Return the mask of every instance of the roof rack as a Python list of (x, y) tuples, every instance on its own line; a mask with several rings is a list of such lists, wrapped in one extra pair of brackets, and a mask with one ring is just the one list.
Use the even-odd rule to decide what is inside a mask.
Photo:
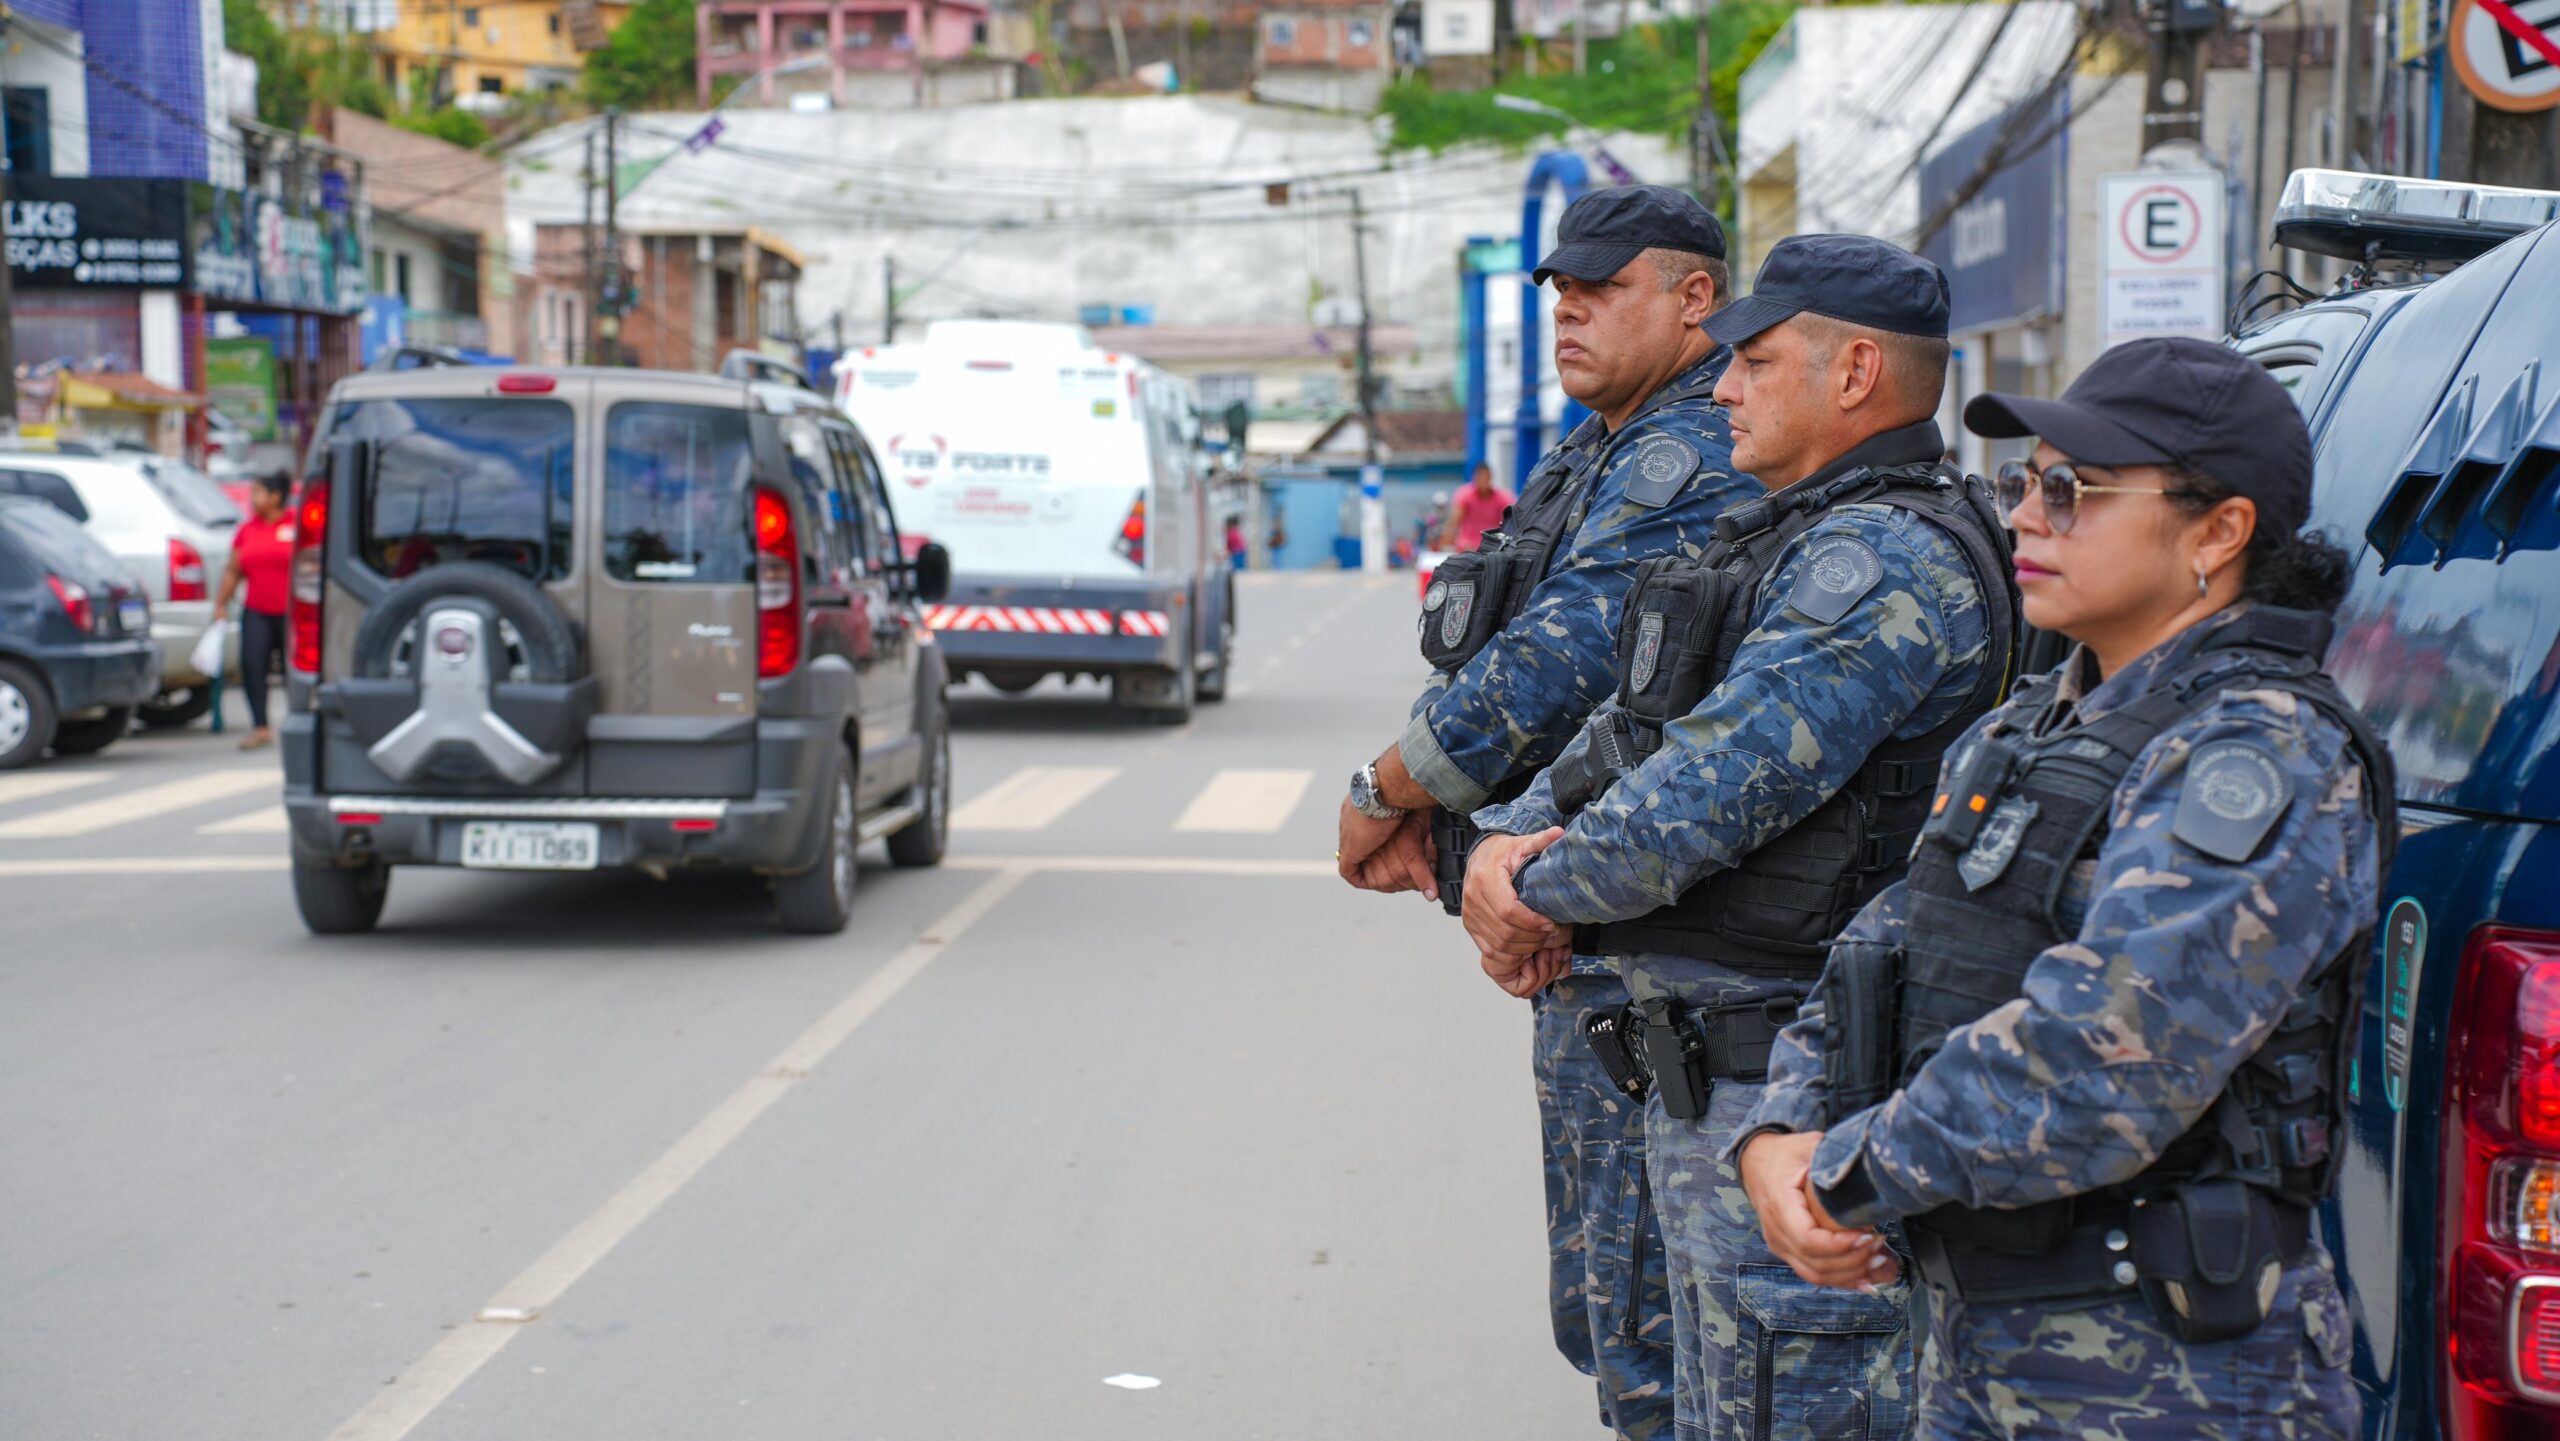
[(2481, 255), (2512, 238), (2560, 218), (2560, 193), (2325, 169), (2301, 169), (2290, 175), (2276, 210), (2272, 233), (2279, 245), (2371, 265), (2379, 261), (2459, 263)]
[(403, 345), (382, 351), (369, 368), (372, 372), (388, 372), (419, 368), (468, 367), (473, 363), (457, 351), (441, 347)]
[(817, 388), (799, 367), (749, 349), (739, 348), (731, 351), (721, 360), (717, 373), (721, 378), (746, 381), (764, 381), (789, 385), (817, 394)]

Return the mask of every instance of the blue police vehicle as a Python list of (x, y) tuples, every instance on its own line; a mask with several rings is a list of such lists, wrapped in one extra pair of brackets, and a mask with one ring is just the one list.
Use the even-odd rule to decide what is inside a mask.
[(2318, 457), (2314, 519), (2359, 557), (2328, 663), (2332, 674), (2389, 739), (2398, 763), (2403, 834), (2376, 941), (2340, 1187), (2323, 1223), (2351, 1304), (2368, 1437), (2503, 1441), (2560, 1436), (2560, 703), (2560, 224), (2560, 194), (2308, 170), (2291, 177), (2275, 225), (2280, 244), (2344, 258), (2353, 270), (2337, 291), (2238, 330), (2232, 342), (2286, 382), (2309, 420)]

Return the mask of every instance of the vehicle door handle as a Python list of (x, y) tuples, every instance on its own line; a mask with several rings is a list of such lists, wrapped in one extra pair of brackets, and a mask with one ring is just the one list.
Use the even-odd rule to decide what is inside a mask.
[(850, 609), (852, 601), (850, 595), (818, 595), (809, 597), (808, 602), (809, 606), (836, 609)]

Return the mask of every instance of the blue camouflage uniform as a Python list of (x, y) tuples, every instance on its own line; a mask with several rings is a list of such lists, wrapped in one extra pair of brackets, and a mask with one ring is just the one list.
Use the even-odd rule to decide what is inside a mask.
[[(1726, 677), (1692, 712), (1664, 729), (1662, 747), (1573, 818), (1564, 836), (1517, 873), (1521, 901), (1555, 922), (1599, 923), (1648, 914), (1777, 837), (1841, 790), (1880, 744), (1924, 736), (1965, 712), (1992, 651), (1981, 590), (1958, 542), (1911, 510), (1877, 502), (1837, 505), (1795, 539), (1770, 573)], [(1646, 1142), (1655, 1203), (1664, 1218), (1677, 1342), (1677, 1434), (1681, 1441), (1901, 1435), (1913, 1396), (1907, 1282), (1864, 1295), (1808, 1285), (1768, 1251), (1735, 1169), (1719, 1154), (1758, 1100), (1759, 1085), (1719, 1080), (1702, 1120), (1674, 1120), (1656, 1095), (1647, 1103)], [(1697, 1008), (1802, 996), (1806, 983), (1755, 975), (1691, 957), (1642, 953), (1610, 956), (1637, 998), (1667, 997)], [(1843, 615), (1820, 623), (1792, 606), (1816, 552), (1846, 538), (1881, 560), (1881, 575)], [(1937, 459), (1940, 432), (1927, 422), (1874, 438), (1799, 485), (1817, 485), (1858, 465), (1895, 466)], [(1560, 763), (1516, 802), (1478, 812), (1484, 830), (1525, 835), (1565, 821), (1552, 790)]]
[[(1442, 806), (1462, 814), (1483, 804), (1498, 787), (1543, 767), (1615, 684), (1614, 647), (1620, 613), (1637, 566), (1655, 556), (1699, 554), (1719, 513), (1760, 488), (1734, 473), (1724, 411), (1704, 398), (1731, 358), (1721, 347), (1667, 386), (1695, 390), (1700, 398), (1639, 415), (1616, 436), (1576, 521), (1522, 611), (1456, 673), (1437, 673), (1417, 701), (1398, 746), (1409, 773)], [(1615, 971), (1593, 958), (1576, 957), (1573, 975), (1534, 999), (1533, 1064), (1545, 1146), (1552, 1318), (1559, 1351), (1596, 1382), (1602, 1421), (1627, 1438), (1665, 1435), (1671, 1419), (1671, 1326), (1659, 1229), (1644, 1190), (1642, 1109), (1612, 1087), (1581, 1039), (1582, 1023), (1594, 1010), (1627, 1000)], [(1693, 471), (1672, 490), (1643, 478), (1641, 457), (1665, 453), (1654, 437), (1676, 439), (1697, 456)]]
[[(2368, 811), (2367, 778), (2337, 718), (2282, 690), (2235, 688), (2205, 699), (2143, 749), (2109, 799), (2106, 839), (2068, 869), (2055, 916), (2064, 941), (2034, 956), (2019, 995), (1957, 1029), (1882, 1103), (1843, 1117), (1831, 1115), (1819, 1002), (1780, 1035), (1766, 1092), (1741, 1132), (1826, 1130), (1811, 1175), (1841, 1225), (1876, 1226), (1945, 1206), (2015, 1209), (2112, 1185), (2140, 1174), (2196, 1123), (2285, 1016), (2313, 970), (2371, 926), (2377, 903), (2377, 826)], [(2182, 1343), (2137, 1294), (2078, 1302), (1971, 1304), (1927, 1286), (1930, 1316), (1920, 1383), (1923, 1437), (2067, 1437), (2079, 1441), (2356, 1435), (2358, 1401), (2347, 1369), (2351, 1334), (2330, 1261), (2315, 1238), (2283, 1272), (2265, 1323), (2235, 1341)], [(2178, 812), (2199, 752), (2233, 743), (2252, 748), (2281, 767), (2283, 811), (2252, 860), (2208, 856), (2179, 834)], [(2053, 704), (2083, 724), (2124, 708), (2202, 646), (2245, 602), (2201, 623), (2100, 681), (2085, 650), (2065, 664)], [(1910, 901), (1899, 883), (1860, 912), (1840, 943), (1901, 944)], [(1983, 719), (1949, 755), (1961, 756), (1994, 724), (2019, 725), (2033, 694)]]

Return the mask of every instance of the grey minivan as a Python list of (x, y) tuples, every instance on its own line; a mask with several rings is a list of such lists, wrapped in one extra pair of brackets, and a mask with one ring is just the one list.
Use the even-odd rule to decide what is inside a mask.
[(943, 660), (917, 608), (948, 586), (949, 557), (937, 546), (903, 548), (870, 444), (853, 424), (779, 362), (740, 352), (716, 376), (639, 370), (410, 366), (407, 351), (336, 386), (310, 453), (298, 503), (288, 638), (289, 712), (281, 725), (296, 899), (307, 927), (322, 934), (368, 930), (378, 921), (394, 865), (530, 870), (726, 868), (770, 876), (785, 929), (828, 933), (844, 927), (855, 889), (857, 846), (878, 837), (898, 866), (933, 866), (944, 851), (950, 788)]

